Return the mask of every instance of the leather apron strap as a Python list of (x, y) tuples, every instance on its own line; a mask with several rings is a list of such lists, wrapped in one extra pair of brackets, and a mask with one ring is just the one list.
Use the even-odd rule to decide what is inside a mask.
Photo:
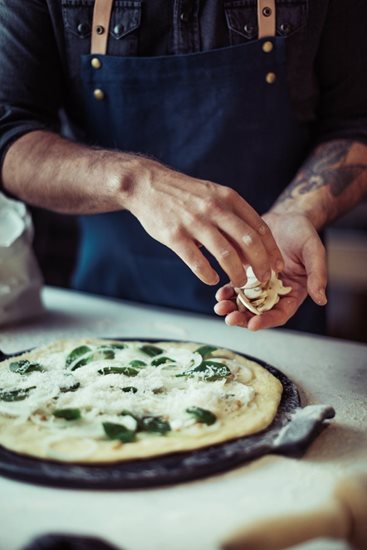
[(258, 0), (257, 3), (258, 29), (258, 38), (260, 39), (267, 36), (270, 37), (276, 35), (276, 9), (275, 0)]
[(108, 38), (111, 14), (113, 4), (113, 0), (95, 0), (94, 6), (93, 17), (92, 30), (91, 55), (96, 54), (105, 55), (107, 51)]

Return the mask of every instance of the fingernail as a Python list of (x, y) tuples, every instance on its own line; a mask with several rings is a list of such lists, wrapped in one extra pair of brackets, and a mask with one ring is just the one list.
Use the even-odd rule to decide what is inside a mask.
[(218, 274), (214, 274), (212, 278), (210, 283), (211, 285), (215, 285), (219, 283), (220, 279), (219, 275)]
[(327, 302), (326, 294), (324, 289), (319, 289), (317, 295), (318, 293), (318, 301), (317, 299), (318, 304), (323, 305), (325, 305)]
[(279, 272), (283, 271), (284, 267), (284, 262), (281, 260), (277, 260), (275, 265), (277, 273), (278, 272)]

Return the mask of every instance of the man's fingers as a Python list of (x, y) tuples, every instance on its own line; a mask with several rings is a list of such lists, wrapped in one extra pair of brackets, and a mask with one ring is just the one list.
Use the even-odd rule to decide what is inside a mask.
[(223, 300), (214, 305), (214, 310), (217, 315), (223, 316), (227, 315), (232, 312), (237, 310), (238, 309), (234, 301), (230, 300)]
[(284, 263), (281, 252), (276, 243), (270, 229), (266, 223), (248, 203), (239, 195), (235, 203), (235, 212), (252, 227), (256, 234), (260, 237), (268, 255), (270, 256), (270, 263), (273, 270), (277, 272), (283, 271)]
[(325, 247), (323, 245), (319, 237), (315, 231), (315, 235), (309, 238), (304, 245), (302, 251), (304, 264), (307, 275), (307, 289), (309, 294), (315, 303), (319, 305), (325, 305), (327, 302), (325, 291), (327, 283), (327, 264)]
[(243, 286), (246, 282), (246, 275), (244, 267), (239, 255), (234, 247), (224, 235), (216, 228), (211, 227), (209, 228), (203, 225), (204, 226), (196, 226), (195, 229), (197, 233), (200, 237), (200, 241), (205, 247), (217, 260), (235, 286)]
[(245, 312), (241, 312), (237, 310), (228, 314), (225, 318), (225, 323), (229, 326), (237, 326), (246, 328), (248, 325), (249, 320), (251, 316), (252, 315)]
[(233, 287), (231, 285), (227, 284), (217, 290), (215, 297), (218, 302), (222, 300), (230, 300), (234, 298), (235, 298), (236, 294)]
[(172, 249), (184, 262), (203, 283), (210, 285), (216, 285), (219, 281), (219, 276), (199, 249), (189, 238), (178, 241)]

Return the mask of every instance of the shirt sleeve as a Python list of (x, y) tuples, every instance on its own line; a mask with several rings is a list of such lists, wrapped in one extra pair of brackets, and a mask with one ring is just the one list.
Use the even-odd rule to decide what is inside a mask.
[(367, 0), (329, 0), (328, 12), (316, 60), (316, 76), (318, 83), (320, 95), (317, 116), (317, 141), (322, 142), (334, 139), (352, 139), (367, 143)]
[(0, 158), (0, 174), (6, 152), (11, 144), (25, 133), (36, 130), (41, 130), (59, 131), (58, 112), (61, 104), (62, 74), (59, 57), (46, 2), (45, 0), (0, 0)]

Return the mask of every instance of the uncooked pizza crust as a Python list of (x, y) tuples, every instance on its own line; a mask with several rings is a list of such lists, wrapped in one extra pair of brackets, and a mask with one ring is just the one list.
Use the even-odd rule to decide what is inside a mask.
[[(0, 363), (0, 444), (13, 451), (39, 458), (78, 463), (98, 463), (140, 459), (201, 448), (258, 432), (267, 428), (275, 417), (282, 393), (282, 386), (278, 379), (257, 363), (223, 348), (206, 348), (197, 343), (160, 342), (154, 343), (136, 341), (120, 342), (106, 340), (85, 339), (59, 341)], [(131, 435), (131, 441), (124, 441), (126, 433), (116, 435), (116, 426)], [(107, 434), (104, 424), (115, 427), (112, 436)], [(70, 410), (79, 418), (65, 419)]]

